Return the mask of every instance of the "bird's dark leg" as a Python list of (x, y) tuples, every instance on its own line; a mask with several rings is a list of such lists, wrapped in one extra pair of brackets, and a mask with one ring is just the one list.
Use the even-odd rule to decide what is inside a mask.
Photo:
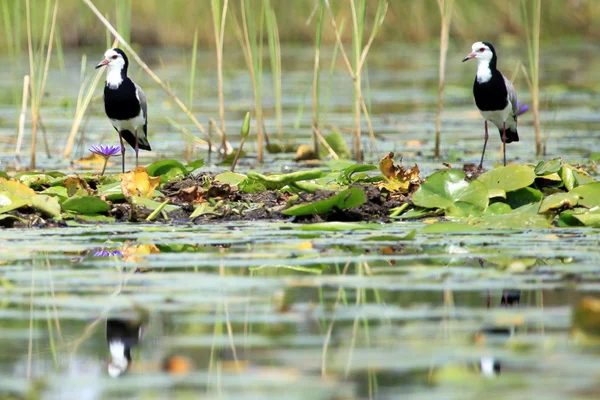
[(504, 121), (503, 126), (502, 140), (503, 144), (503, 154), (504, 160), (503, 158), (504, 164), (505, 167), (506, 165), (506, 124)]
[(123, 142), (123, 138), (121, 133), (119, 130), (119, 135), (121, 148), (122, 162), (122, 171), (124, 174), (125, 170), (125, 147)]
[(484, 144), (482, 152), (481, 159), (478, 169), (480, 171), (484, 170), (483, 169), (482, 165), (484, 158), (484, 156), (488, 139), (489, 139), (488, 128), (488, 124), (486, 119), (485, 124), (485, 133)]
[(138, 161), (139, 145), (138, 132), (136, 128), (135, 133), (135, 144), (136, 162), (136, 167), (139, 165)]

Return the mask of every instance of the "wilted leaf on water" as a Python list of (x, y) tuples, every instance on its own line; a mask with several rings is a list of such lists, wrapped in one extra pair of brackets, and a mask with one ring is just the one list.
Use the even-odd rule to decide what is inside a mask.
[(398, 161), (398, 165), (394, 165), (393, 158), (395, 153), (391, 152), (382, 158), (379, 164), (379, 169), (386, 180), (378, 184), (379, 188), (384, 188), (391, 192), (398, 192), (404, 194), (408, 193), (412, 189), (420, 185), (422, 181), (419, 175), (420, 171), (416, 163), (411, 169), (405, 169), (402, 164), (402, 160)]
[(102, 213), (106, 212), (110, 210), (110, 205), (104, 201), (97, 197), (89, 196), (75, 196), (65, 200), (62, 204), (62, 208), (66, 211), (70, 211), (82, 214), (95, 214)]
[(61, 207), (58, 198), (53, 196), (43, 195), (40, 194), (31, 198), (32, 207), (46, 215), (51, 217), (56, 218), (60, 217), (61, 213)]
[(126, 242), (122, 250), (121, 251), (123, 255), (123, 260), (130, 262), (143, 260), (145, 256), (151, 254), (160, 253), (160, 251), (156, 245), (152, 244), (135, 244), (135, 242)]
[(487, 207), (489, 202), (488, 195), (488, 191), (485, 185), (478, 181), (467, 182), (465, 179), (465, 173), (461, 171), (448, 169), (436, 172), (428, 177), (414, 194), (412, 200), (415, 205), (425, 208), (438, 208), (446, 210), (448, 215), (463, 216), (474, 216), (481, 215)]
[[(104, 165), (105, 159), (101, 155), (94, 153), (89, 153), (91, 154), (83, 158), (77, 160), (73, 160), (72, 163), (76, 165), (88, 167), (97, 167), (95, 166), (101, 167)], [(108, 165), (113, 165), (115, 164), (111, 162), (110, 161)]]
[(501, 189), (507, 192), (523, 188), (531, 185), (534, 181), (536, 177), (533, 167), (526, 165), (510, 165), (503, 167), (499, 167), (486, 172), (478, 177), (478, 181), (483, 182), (488, 189)]
[(283, 211), (283, 215), (302, 216), (306, 215), (323, 214), (329, 212), (336, 208), (340, 210), (359, 206), (365, 203), (366, 199), (365, 195), (362, 189), (356, 187), (352, 187), (343, 191), (336, 195), (324, 200), (321, 200), (307, 204), (302, 204), (293, 206)]
[(145, 167), (136, 167), (133, 171), (121, 174), (121, 187), (123, 195), (129, 200), (132, 196), (149, 198), (153, 197), (154, 190), (157, 188), (161, 181), (161, 177), (150, 177)]
[(86, 181), (80, 177), (76, 176), (72, 176), (64, 179), (63, 184), (67, 191), (67, 197), (78, 196), (85, 196), (93, 194), (93, 190), (91, 189)]
[(562, 159), (559, 157), (546, 162), (540, 161), (536, 166), (534, 170), (535, 174), (539, 176), (547, 175), (552, 174), (557, 172), (561, 169), (562, 163)]
[(217, 175), (214, 179), (214, 181), (220, 182), (222, 183), (226, 183), (233, 187), (238, 185), (241, 182), (247, 179), (246, 175), (241, 174), (229, 171), (227, 171)]
[(249, 270), (254, 271), (265, 269), (286, 269), (294, 271), (305, 272), (317, 274), (321, 274), (325, 266), (321, 265), (313, 266), (287, 265), (261, 265), (263, 266), (251, 267), (250, 266)]
[(539, 213), (544, 213), (550, 210), (554, 210), (562, 208), (567, 207), (571, 208), (578, 204), (580, 196), (572, 191), (567, 193), (556, 193), (549, 196), (543, 199), (539, 209)]
[(506, 197), (507, 201), (511, 208), (515, 209), (530, 203), (536, 203), (545, 198), (541, 191), (530, 187), (526, 187), (517, 190), (508, 192)]
[(590, 183), (574, 188), (570, 193), (576, 194), (580, 196), (578, 204), (589, 207), (595, 207), (600, 205), (600, 182), (593, 182), (595, 183)]
[(147, 172), (149, 176), (154, 177), (159, 177), (163, 183), (168, 181), (176, 177), (181, 177), (187, 174), (188, 172), (185, 166), (176, 160), (162, 160), (152, 164), (147, 167)]
[(13, 180), (8, 180), (0, 177), (0, 214), (13, 210), (14, 210), (26, 205), (31, 205), (31, 199), (36, 195), (35, 191), (20, 182)]

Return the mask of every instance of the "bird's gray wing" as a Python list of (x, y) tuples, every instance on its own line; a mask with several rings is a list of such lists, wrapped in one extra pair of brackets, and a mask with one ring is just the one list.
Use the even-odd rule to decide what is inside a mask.
[(147, 134), (147, 122), (148, 118), (147, 113), (147, 102), (145, 94), (139, 85), (138, 85), (134, 83), (136, 90), (136, 95), (140, 103), (141, 109), (143, 114), (144, 122), (144, 133)]
[(509, 102), (510, 100), (512, 107), (512, 114), (516, 119), (517, 111), (517, 94), (511, 81), (508, 79), (503, 75), (504, 81), (507, 91), (507, 98)]

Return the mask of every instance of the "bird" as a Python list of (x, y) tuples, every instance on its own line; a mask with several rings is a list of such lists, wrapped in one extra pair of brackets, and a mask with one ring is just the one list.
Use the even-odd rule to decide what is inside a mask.
[[(135, 150), (136, 158), (136, 168), (139, 164), (138, 159), (139, 149), (151, 151), (151, 147), (147, 137), (147, 101), (143, 90), (127, 76), (129, 62), (126, 54), (120, 48), (111, 48), (106, 51), (103, 59), (95, 68), (107, 67), (107, 72), (103, 98), (106, 115), (119, 135), (122, 159), (122, 172), (125, 173), (125, 153), (124, 140)], [(143, 134), (139, 131), (143, 128)]]
[(132, 360), (131, 355), (131, 349), (138, 345), (143, 335), (143, 325), (140, 321), (132, 320), (126, 320), (114, 318), (110, 318), (106, 320), (106, 337), (111, 355), (111, 360), (108, 366), (108, 372), (111, 377), (118, 377), (129, 369)]
[(477, 71), (473, 86), (473, 93), (476, 105), (485, 121), (485, 139), (480, 163), (478, 169), (482, 171), (482, 166), (486, 147), (489, 136), (488, 131), (488, 120), (498, 128), (503, 144), (504, 166), (506, 166), (506, 143), (518, 142), (519, 138), (517, 130), (517, 118), (519, 114), (519, 109), (517, 103), (517, 94), (512, 83), (497, 68), (497, 54), (492, 44), (488, 42), (475, 42), (472, 46), (472, 51), (462, 61), (467, 61), (474, 58), (478, 61)]

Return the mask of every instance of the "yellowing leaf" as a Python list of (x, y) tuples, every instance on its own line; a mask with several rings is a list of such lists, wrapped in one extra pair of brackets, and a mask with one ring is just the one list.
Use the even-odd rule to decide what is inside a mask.
[(143, 256), (156, 253), (160, 253), (160, 250), (153, 244), (133, 244), (129, 242), (126, 242), (122, 250), (123, 260), (128, 261), (138, 261), (143, 260)]
[(5, 178), (0, 178), (0, 214), (6, 212), (17, 209), (26, 205), (31, 205), (31, 199), (36, 195), (35, 191), (22, 183), (18, 181), (3, 179)]
[(93, 190), (89, 186), (85, 180), (77, 176), (72, 176), (74, 177), (69, 177), (65, 179), (63, 183), (65, 188), (67, 189), (67, 193), (68, 197), (71, 197), (77, 195), (81, 196), (85, 196), (93, 194)]
[(414, 188), (419, 186), (421, 182), (421, 178), (419, 176), (420, 171), (417, 165), (409, 169), (405, 169), (402, 165), (402, 160), (395, 166), (393, 161), (394, 154), (392, 151), (382, 159), (379, 164), (379, 168), (386, 181), (378, 183), (380, 189), (384, 188), (391, 192), (398, 192), (404, 194), (408, 193)]
[(130, 200), (132, 196), (148, 198), (152, 198), (153, 192), (157, 188), (161, 181), (161, 177), (149, 177), (146, 167), (136, 167), (133, 171), (121, 174), (121, 187), (123, 194), (128, 201)]
[[(94, 153), (92, 153), (86, 157), (77, 160), (73, 160), (72, 163), (77, 165), (91, 167), (99, 166), (103, 166), (105, 161), (104, 157)], [(108, 165), (113, 165), (114, 163), (109, 162)]]

